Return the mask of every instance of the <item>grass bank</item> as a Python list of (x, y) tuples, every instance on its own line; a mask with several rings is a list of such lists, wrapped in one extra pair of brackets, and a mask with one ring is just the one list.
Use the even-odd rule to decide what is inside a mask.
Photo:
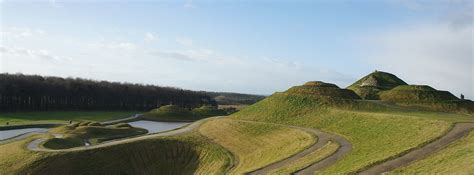
[(217, 119), (206, 122), (202, 125), (199, 130), (202, 134), (211, 139), (215, 142), (221, 145), (235, 155), (239, 163), (231, 172), (231, 174), (243, 174), (270, 164), (277, 161), (288, 157), (301, 151), (314, 143), (315, 141), (314, 137), (308, 133), (300, 130), (271, 124), (247, 122), (225, 119)]

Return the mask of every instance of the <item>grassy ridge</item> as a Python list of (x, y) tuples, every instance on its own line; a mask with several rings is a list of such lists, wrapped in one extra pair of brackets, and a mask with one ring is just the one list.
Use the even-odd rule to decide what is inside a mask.
[(219, 119), (206, 122), (200, 127), (199, 131), (204, 135), (227, 149), (235, 155), (239, 159), (239, 163), (230, 174), (242, 174), (259, 168), (292, 155), (304, 149), (314, 143), (315, 139), (308, 133), (299, 130), (271, 124), (257, 123), (252, 123), (226, 119)]
[(10, 125), (15, 124), (37, 123), (44, 122), (65, 122), (70, 120), (77, 121), (81, 120), (96, 121), (104, 121), (117, 119), (129, 117), (134, 114), (141, 113), (136, 111), (121, 111), (123, 112), (117, 111), (112, 112), (104, 111), (51, 111), (47, 112), (20, 112), (4, 113), (0, 113), (0, 125), (5, 125), (6, 121), (10, 123)]
[[(248, 120), (279, 123), (307, 127), (318, 128), (341, 135), (350, 141), (353, 145), (353, 150), (345, 157), (334, 165), (323, 171), (323, 173), (327, 174), (350, 173), (376, 162), (398, 154), (406, 150), (417, 146), (441, 135), (450, 127), (451, 122), (434, 120), (426, 116), (428, 118), (407, 115), (407, 113), (392, 113), (393, 109), (389, 110), (384, 107), (371, 107), (379, 104), (365, 102), (353, 101), (352, 102), (343, 101), (342, 106), (352, 106), (356, 108), (366, 109), (366, 112), (334, 108), (326, 103), (330, 102), (326, 99), (313, 96), (289, 94), (285, 93), (277, 93), (260, 102), (232, 115), (233, 118)], [(368, 112), (368, 109), (381, 108), (379, 112)]]
[(457, 175), (466, 174), (472, 174), (474, 171), (474, 132), (471, 132), (468, 136), (454, 143), (446, 148), (435, 154), (425, 159), (416, 162), (406, 167), (400, 168), (390, 173), (392, 174), (453, 174), (459, 174)]
[(333, 142), (329, 142), (323, 147), (304, 157), (299, 159), (295, 162), (292, 164), (288, 166), (282, 167), (272, 172), (269, 173), (272, 174), (282, 174), (280, 175), (287, 174), (291, 174), (301, 169), (309, 166), (324, 159), (325, 158), (336, 152), (339, 146), (338, 144)]
[(196, 134), (188, 134), (188, 135), (164, 138), (157, 138), (131, 142), (123, 144), (82, 151), (52, 153), (40, 152), (33, 153), (25, 150), (23, 146), (30, 141), (26, 140), (0, 145), (0, 171), (3, 174), (194, 174), (222, 174), (231, 166), (231, 158), (227, 151), (221, 147), (210, 142), (206, 138)]
[(407, 83), (400, 79), (396, 76), (386, 72), (376, 71), (360, 79), (348, 87), (346, 88), (352, 90), (360, 96), (361, 98), (366, 99), (379, 99), (378, 93), (385, 90), (388, 90), (400, 85), (407, 85)]

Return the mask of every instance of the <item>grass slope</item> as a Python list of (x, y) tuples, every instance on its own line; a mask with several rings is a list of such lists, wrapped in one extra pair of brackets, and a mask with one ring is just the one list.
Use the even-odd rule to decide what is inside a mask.
[(390, 173), (393, 174), (449, 174), (466, 175), (474, 173), (474, 132), (471, 132), (470, 134), (461, 140), (458, 141), (437, 153), (423, 160), (418, 161), (406, 167), (400, 168)]
[(130, 142), (123, 144), (105, 147), (97, 149), (69, 152), (48, 153), (44, 152), (32, 152), (25, 150), (25, 144), (29, 143), (30, 139), (14, 142), (8, 144), (0, 145), (0, 171), (3, 174), (223, 174), (231, 165), (231, 159), (230, 155), (226, 150), (219, 146), (211, 143), (208, 139), (198, 134), (190, 134), (182, 136), (159, 138)]
[(144, 118), (151, 120), (161, 120), (165, 121), (180, 120), (195, 120), (199, 119), (197, 116), (193, 115), (194, 114), (190, 111), (181, 107), (173, 105), (165, 105), (144, 114)]
[(325, 145), (325, 146), (302, 158), (297, 160), (297, 161), (292, 164), (288, 166), (282, 167), (281, 168), (269, 173), (270, 174), (282, 174), (280, 175), (287, 174), (291, 174), (301, 169), (309, 166), (324, 159), (325, 158), (336, 152), (339, 147), (338, 143), (330, 142), (329, 143)]
[(239, 163), (230, 174), (242, 174), (259, 168), (292, 155), (306, 148), (315, 142), (313, 136), (303, 131), (273, 124), (257, 123), (252, 123), (226, 119), (219, 119), (206, 122), (200, 127), (199, 131), (205, 136), (224, 147), (234, 154), (239, 159)]
[(392, 112), (397, 109), (386, 109), (387, 107), (378, 104), (361, 101), (344, 101), (327, 99), (316, 96), (301, 95), (288, 93), (277, 93), (231, 116), (237, 119), (287, 124), (306, 127), (318, 128), (330, 132), (336, 133), (348, 139), (353, 145), (353, 150), (345, 157), (332, 166), (323, 171), (324, 174), (334, 174), (355, 172), (360, 169), (398, 154), (427, 142), (443, 134), (450, 128), (452, 122), (435, 120), (427, 116), (419, 115), (415, 117), (404, 111)]
[(102, 126), (98, 123), (94, 122), (81, 122), (75, 124), (57, 127), (50, 130), (49, 133), (55, 134), (59, 134), (63, 136), (62, 138), (51, 138), (44, 142), (43, 147), (51, 149), (65, 149), (84, 145), (84, 140), (88, 140), (92, 145), (97, 144), (101, 142), (109, 140), (122, 138), (144, 134), (148, 132), (147, 130), (140, 128), (134, 128), (127, 124), (123, 123), (118, 124), (109, 126)]
[(310, 81), (301, 86), (297, 86), (290, 88), (286, 93), (297, 94), (314, 95), (321, 96), (337, 98), (350, 99), (360, 99), (360, 97), (352, 91), (347, 89), (341, 89), (337, 86), (333, 84), (323, 82), (319, 81)]
[(346, 88), (352, 90), (360, 96), (361, 98), (366, 99), (378, 99), (378, 93), (381, 91), (388, 90), (400, 85), (407, 85), (407, 83), (400, 79), (396, 76), (386, 72), (376, 71), (360, 79), (348, 87)]
[(81, 120), (96, 121), (104, 121), (117, 119), (129, 117), (134, 114), (140, 113), (141, 112), (133, 111), (111, 112), (103, 111), (52, 111), (48, 112), (20, 112), (4, 113), (0, 113), (0, 125), (5, 125), (6, 121), (10, 123), (10, 125), (15, 124), (39, 123), (44, 122), (65, 122), (70, 120), (77, 121)]

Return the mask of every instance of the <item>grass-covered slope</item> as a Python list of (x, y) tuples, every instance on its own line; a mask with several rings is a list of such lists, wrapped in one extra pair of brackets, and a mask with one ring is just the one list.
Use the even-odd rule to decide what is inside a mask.
[(400, 85), (406, 85), (408, 84), (396, 76), (392, 74), (385, 72), (380, 71), (376, 71), (362, 78), (354, 83), (348, 87), (347, 88), (352, 90), (360, 96), (361, 98), (366, 99), (370, 99), (372, 100), (379, 99), (378, 94), (380, 92), (386, 90), (388, 90)]
[(474, 102), (467, 100), (461, 100), (449, 92), (437, 90), (429, 86), (423, 85), (405, 85), (401, 86), (398, 86), (390, 90), (379, 93), (381, 100), (386, 101), (397, 103), (399, 105), (425, 110), (429, 110), (445, 112), (468, 113), (474, 113)]
[(401, 85), (403, 86), (398, 86), (390, 90), (386, 91), (380, 93), (380, 99), (385, 101), (402, 102), (438, 102), (447, 101), (460, 100), (448, 91), (440, 91), (426, 85)]
[(347, 89), (342, 89), (340, 88), (336, 85), (319, 81), (310, 81), (301, 86), (297, 86), (290, 88), (287, 92), (287, 93), (294, 94), (299, 94), (312, 95), (328, 97), (336, 98), (351, 99), (360, 99), (360, 97), (352, 91)]
[(165, 105), (144, 114), (144, 118), (148, 120), (169, 121), (192, 121), (208, 117), (215, 116), (220, 116), (227, 115), (226, 111), (213, 106), (204, 106), (190, 110), (173, 105)]
[(440, 136), (450, 128), (451, 123), (446, 121), (441, 121), (423, 117), (413, 116), (406, 112), (391, 112), (397, 109), (387, 109), (388, 107), (364, 101), (350, 100), (338, 100), (331, 98), (323, 98), (316, 96), (288, 93), (277, 93), (233, 115), (232, 118), (247, 120), (287, 124), (306, 127), (317, 128), (343, 136), (353, 144), (353, 150), (346, 156), (335, 164), (322, 171), (326, 174), (343, 174), (355, 172), (365, 167), (375, 163), (397, 155), (409, 149), (414, 148)]
[(147, 130), (140, 128), (134, 128), (127, 124), (123, 123), (107, 126), (102, 126), (101, 124), (94, 122), (81, 122), (70, 125), (62, 126), (55, 128), (51, 129), (49, 132), (56, 135), (62, 136), (58, 138), (51, 138), (44, 142), (43, 147), (51, 149), (64, 149), (81, 146), (85, 146), (85, 141), (90, 144), (96, 144), (105, 141), (115, 139), (124, 138), (137, 135), (146, 134)]
[(231, 174), (242, 174), (262, 167), (274, 162), (288, 157), (306, 148), (316, 141), (315, 140), (312, 135), (300, 130), (272, 124), (247, 122), (235, 120), (223, 119), (216, 119), (205, 123), (199, 128), (200, 133), (226, 148), (236, 156), (239, 163), (231, 172)]
[(459, 175), (464, 174), (466, 175), (474, 173), (474, 132), (471, 132), (468, 136), (454, 143), (446, 148), (435, 154), (427, 158), (414, 163), (406, 167), (401, 168), (396, 170), (391, 173), (394, 174), (455, 174)]
[(69, 174), (73, 175), (78, 174), (183, 174), (223, 174), (231, 165), (231, 156), (226, 150), (219, 146), (210, 142), (206, 138), (196, 134), (190, 134), (185, 136), (162, 138), (157, 138), (130, 142), (118, 145), (103, 147), (96, 149), (68, 152), (61, 152), (53, 153), (39, 152), (33, 153), (24, 149), (29, 140), (26, 140), (0, 145), (0, 171), (3, 174)]

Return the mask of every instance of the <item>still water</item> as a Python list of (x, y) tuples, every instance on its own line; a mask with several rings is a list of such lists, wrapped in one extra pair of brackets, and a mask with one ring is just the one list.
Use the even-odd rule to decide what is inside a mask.
[(32, 132), (44, 132), (48, 130), (47, 128), (26, 128), (22, 129), (18, 129), (6, 130), (0, 131), (0, 140), (4, 140), (7, 139), (24, 134)]
[(138, 121), (132, 122), (127, 123), (134, 127), (138, 127), (146, 129), (151, 133), (163, 132), (164, 131), (170, 130), (181, 127), (187, 124), (189, 124), (189, 122), (165, 122), (151, 121), (147, 121), (142, 120)]

